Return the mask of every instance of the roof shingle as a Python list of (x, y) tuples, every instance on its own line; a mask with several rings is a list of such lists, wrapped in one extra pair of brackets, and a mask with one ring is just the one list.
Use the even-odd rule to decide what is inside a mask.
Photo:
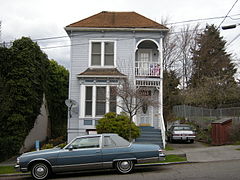
[(167, 30), (168, 28), (154, 21), (139, 14), (135, 12), (113, 12), (103, 11), (99, 13), (94, 15), (87, 18), (71, 24), (65, 27), (76, 27), (95, 28), (144, 28), (159, 29), (163, 29)]

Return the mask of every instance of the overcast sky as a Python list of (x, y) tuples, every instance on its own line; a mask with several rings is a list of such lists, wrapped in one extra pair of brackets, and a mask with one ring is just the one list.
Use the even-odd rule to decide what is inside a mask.
[[(175, 22), (207, 18), (222, 17), (226, 16), (236, 0), (0, 0), (0, 20), (2, 21), (1, 34), (1, 41), (5, 41), (7, 42), (26, 36), (33, 39), (37, 39), (60, 36), (67, 36), (64, 27), (72, 23), (80, 20), (102, 11), (134, 11), (160, 23), (162, 18), (168, 18), (170, 22)], [(48, 48), (52, 47), (64, 45), (69, 45), (70, 43), (68, 38), (60, 38), (60, 39), (40, 41), (38, 43), (49, 58), (57, 60), (58, 62), (66, 67), (69, 67), (70, 60), (69, 47)], [(230, 30), (220, 31), (222, 36), (230, 43), (227, 48), (229, 52), (235, 55), (235, 59), (240, 59), (240, 37), (237, 36), (240, 34), (240, 25), (236, 28)], [(240, 23), (240, 0), (230, 12), (229, 17), (223, 23), (223, 25), (236, 24)], [(224, 18), (219, 18), (212, 20), (191, 22), (191, 26), (200, 22), (203, 28), (206, 24), (205, 23), (219, 25)], [(176, 24), (177, 28), (179, 28), (184, 24)]]

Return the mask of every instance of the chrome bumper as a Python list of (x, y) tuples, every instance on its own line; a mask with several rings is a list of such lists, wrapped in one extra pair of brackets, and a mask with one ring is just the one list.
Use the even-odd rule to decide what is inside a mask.
[(160, 153), (159, 156), (159, 161), (164, 161), (166, 156), (164, 153)]
[(17, 172), (20, 172), (20, 165), (15, 165), (14, 168)]

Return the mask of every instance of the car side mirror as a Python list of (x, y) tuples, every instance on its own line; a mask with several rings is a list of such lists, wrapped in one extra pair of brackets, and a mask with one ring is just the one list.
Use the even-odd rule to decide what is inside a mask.
[(73, 149), (73, 146), (71, 144), (67, 149), (70, 151), (74, 150)]

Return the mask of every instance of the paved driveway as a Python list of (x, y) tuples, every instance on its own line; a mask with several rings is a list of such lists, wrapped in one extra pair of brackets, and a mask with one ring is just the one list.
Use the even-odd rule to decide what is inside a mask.
[(186, 154), (187, 160), (191, 162), (210, 162), (217, 161), (236, 160), (236, 159), (240, 160), (240, 145), (233, 145), (213, 146), (209, 146), (205, 144), (198, 142), (193, 143), (195, 144), (183, 143), (172, 143), (168, 144), (175, 149), (171, 151), (166, 151), (166, 154)]

